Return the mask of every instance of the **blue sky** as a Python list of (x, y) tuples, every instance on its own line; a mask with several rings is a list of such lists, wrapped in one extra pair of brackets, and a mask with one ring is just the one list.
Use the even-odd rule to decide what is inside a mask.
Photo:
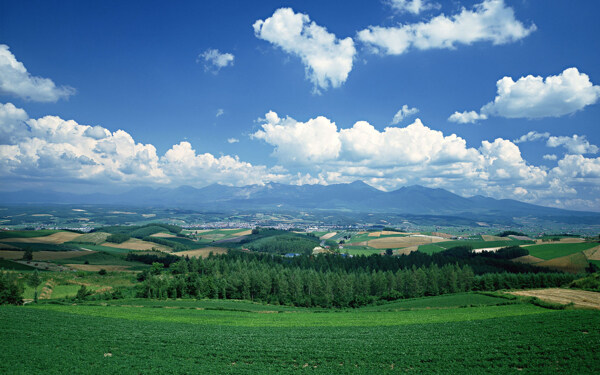
[(137, 185), (163, 186), (223, 184), (240, 185), (274, 182), (327, 184), (362, 180), (386, 191), (413, 184), (444, 188), (463, 195), (480, 194), (560, 207), (600, 211), (600, 133), (597, 129), (600, 116), (600, 24), (595, 20), (600, 5), (592, 1), (491, 0), (465, 1), (402, 0), (329, 2), (311, 1), (260, 1), (144, 2), (0, 1), (0, 163), (1, 189), (42, 188), (70, 191), (125, 190)]

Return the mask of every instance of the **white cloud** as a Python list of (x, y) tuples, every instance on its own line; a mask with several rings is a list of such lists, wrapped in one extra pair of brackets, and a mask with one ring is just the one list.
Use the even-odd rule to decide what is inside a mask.
[(526, 26), (516, 19), (512, 8), (506, 7), (503, 0), (484, 0), (483, 2), (474, 6), (473, 10), (462, 9), (460, 13), (452, 16), (439, 15), (426, 22), (388, 27), (371, 26), (367, 29), (358, 32), (358, 39), (364, 43), (372, 47), (375, 51), (390, 55), (400, 55), (412, 48), (423, 50), (438, 48), (454, 49), (458, 43), (468, 45), (477, 42), (488, 41), (496, 45), (510, 43), (524, 38), (536, 29), (535, 25)]
[(388, 3), (394, 10), (401, 13), (406, 12), (411, 13), (417, 15), (422, 12), (431, 9), (439, 9), (440, 5), (436, 3), (431, 2), (428, 0), (389, 0)]
[(557, 155), (553, 154), (545, 154), (544, 156), (543, 154), (543, 159), (546, 160), (550, 160), (552, 161), (557, 160)]
[(221, 116), (225, 113), (223, 109), (218, 109), (216, 112), (216, 116), (217, 118)]
[(281, 119), (275, 112), (271, 111), (266, 114), (265, 119), (266, 123), (262, 124), (262, 129), (252, 134), (252, 138), (261, 139), (275, 147), (273, 155), (283, 161), (292, 163), (305, 164), (319, 162), (336, 158), (340, 151), (341, 145), (336, 124), (321, 116), (303, 123), (288, 117)]
[(229, 138), (228, 137), (227, 142), (231, 144), (236, 143), (240, 142), (239, 141), (239, 139), (233, 138)]
[(564, 70), (561, 74), (544, 78), (530, 75), (522, 77), (515, 82), (511, 77), (504, 77), (497, 82), (497, 95), (493, 102), (487, 104), (480, 110), (483, 114), (499, 116), (509, 118), (531, 118), (558, 117), (581, 110), (586, 106), (596, 103), (600, 97), (600, 86), (594, 86), (587, 75), (579, 72), (577, 68), (572, 67)]
[(333, 121), (322, 116), (303, 122), (287, 117), (282, 118), (274, 112), (269, 112), (263, 120), (262, 129), (253, 134), (252, 138), (263, 140), (274, 147), (273, 155), (284, 166), (293, 167), (286, 181), (298, 184), (309, 183), (329, 184), (350, 182), (359, 179), (384, 190), (392, 190), (407, 185), (416, 184), (447, 189), (463, 195), (481, 194), (498, 198), (516, 198), (530, 202), (557, 205), (556, 200), (574, 204), (573, 197), (589, 203), (590, 195), (577, 196), (582, 189), (590, 189), (600, 182), (593, 176), (600, 163), (594, 159), (578, 159), (573, 155), (568, 155), (556, 164), (560, 167), (550, 170), (545, 166), (532, 165), (524, 159), (517, 144), (508, 140), (499, 138), (492, 141), (482, 141), (478, 148), (469, 147), (464, 139), (454, 134), (447, 135), (426, 126), (418, 119), (406, 127), (388, 127), (380, 131), (366, 121), (360, 121), (348, 128), (338, 128)]
[(33, 76), (28, 72), (23, 63), (19, 62), (16, 58), (10, 51), (8, 45), (0, 44), (0, 93), (19, 97), (27, 100), (41, 102), (55, 102), (60, 99), (67, 98), (75, 93), (75, 89), (68, 86), (63, 86), (57, 87), (51, 79)]
[(257, 20), (253, 25), (256, 37), (267, 41), (281, 48), (286, 52), (300, 57), (305, 67), (307, 77), (314, 85), (315, 92), (333, 87), (340, 87), (346, 80), (349, 73), (352, 69), (353, 61), (356, 52), (352, 38), (339, 39), (325, 28), (311, 21), (308, 15), (294, 12), (291, 8), (280, 8), (274, 12), (272, 16), (264, 20)]
[(235, 185), (242, 185), (281, 180), (285, 175), (271, 171), (265, 166), (256, 166), (240, 160), (237, 156), (227, 155), (216, 157), (208, 153), (198, 154), (188, 142), (182, 142), (172, 147), (161, 158), (153, 145), (137, 143), (130, 134), (122, 130), (112, 132), (100, 126), (81, 125), (72, 120), (64, 120), (55, 116), (47, 116), (36, 119), (28, 118), (26, 112), (9, 104), (0, 104), (0, 134), (6, 134), (9, 129), (14, 136), (0, 138), (0, 177), (6, 185), (10, 181), (19, 180), (42, 181), (47, 178), (52, 181), (94, 183), (99, 185), (122, 184), (134, 185), (138, 184), (155, 185), (165, 184), (203, 186), (216, 182)]
[(513, 142), (518, 144), (519, 143), (535, 141), (542, 139), (546, 139), (550, 137), (550, 133), (546, 132), (542, 133), (540, 133), (536, 131), (531, 131), (526, 134), (520, 137), (519, 139), (513, 140)]
[(550, 136), (547, 141), (547, 147), (557, 147), (562, 146), (566, 148), (570, 154), (582, 154), (591, 153), (595, 154), (599, 151), (598, 147), (589, 143), (585, 136), (579, 136), (575, 133), (572, 137), (564, 136)]
[(448, 117), (448, 121), (454, 122), (462, 124), (470, 123), (474, 123), (480, 120), (486, 120), (487, 116), (483, 114), (479, 114), (473, 110), (469, 112), (465, 111), (461, 113), (457, 112)]
[(409, 108), (406, 104), (402, 106), (402, 108), (394, 115), (391, 125), (395, 125), (399, 123), (404, 119), (413, 115), (414, 115), (420, 111), (416, 108)]
[(595, 182), (597, 187), (598, 178), (600, 178), (600, 158), (587, 158), (581, 155), (566, 155), (563, 159), (558, 161), (558, 167), (553, 168), (552, 172), (562, 178), (584, 178), (589, 177), (596, 178)]
[(234, 64), (234, 55), (230, 53), (222, 53), (217, 49), (208, 49), (199, 55), (196, 61), (199, 62), (204, 62), (205, 71), (211, 71), (217, 74), (220, 69)]

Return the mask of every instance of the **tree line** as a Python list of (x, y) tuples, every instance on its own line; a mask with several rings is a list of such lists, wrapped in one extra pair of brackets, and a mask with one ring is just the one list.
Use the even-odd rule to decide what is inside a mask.
[[(311, 267), (293, 262), (296, 258), (280, 262), (276, 256), (248, 257), (233, 254), (214, 256), (204, 259), (183, 259), (171, 265), (168, 272), (160, 272), (160, 267), (155, 267), (153, 271), (145, 271), (138, 289), (138, 296), (148, 298), (185, 298), (245, 299), (276, 304), (285, 304), (309, 307), (356, 307), (382, 300), (394, 300), (477, 290), (490, 291), (511, 288), (515, 289), (559, 286), (573, 281), (577, 276), (561, 273), (489, 273), (477, 276), (469, 264), (450, 263), (439, 266), (435, 263), (418, 266), (414, 264), (408, 267), (384, 270), (367, 266), (351, 268), (316, 266)], [(374, 257), (359, 257), (366, 263)], [(325, 258), (321, 255), (312, 259)]]

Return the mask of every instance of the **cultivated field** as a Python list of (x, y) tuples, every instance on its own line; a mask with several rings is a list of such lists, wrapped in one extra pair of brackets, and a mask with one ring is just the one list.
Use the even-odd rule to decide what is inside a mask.
[(219, 247), (207, 247), (199, 249), (182, 251), (173, 253), (175, 255), (183, 257), (187, 256), (190, 257), (200, 257), (204, 258), (208, 257), (210, 253), (216, 254), (222, 254), (227, 253), (227, 249)]
[(103, 244), (103, 246), (123, 249), (140, 250), (150, 250), (155, 249), (161, 251), (170, 252), (171, 250), (169, 247), (152, 242), (143, 241), (135, 238), (132, 238), (120, 244), (111, 243), (107, 242)]
[(228, 373), (263, 374), (307, 372), (318, 374), (347, 373), (377, 374), (384, 373), (562, 373), (593, 374), (600, 371), (597, 352), (600, 335), (600, 315), (593, 311), (553, 311), (527, 304), (494, 305), (496, 299), (473, 297), (481, 307), (454, 308), (456, 301), (448, 300), (402, 301), (413, 310), (385, 311), (351, 310), (340, 312), (297, 308), (288, 314), (279, 307), (239, 302), (221, 306), (220, 301), (179, 304), (179, 301), (124, 301), (122, 306), (60, 305), (43, 303), (22, 307), (0, 306), (0, 331), (4, 347), (0, 354), (0, 372), (60, 374), (69, 373)]
[(511, 294), (515, 295), (536, 297), (540, 299), (560, 304), (567, 304), (572, 303), (576, 306), (585, 308), (600, 309), (600, 293), (582, 290), (554, 288), (550, 288), (546, 289), (524, 290), (509, 292)]
[(28, 237), (4, 238), (0, 239), (1, 242), (26, 243), (54, 244), (62, 244), (66, 242), (74, 240), (83, 235), (79, 233), (70, 232), (66, 231), (61, 231), (46, 236), (36, 237)]
[(383, 237), (376, 239), (368, 241), (368, 246), (379, 249), (393, 248), (413, 246), (428, 244), (445, 241), (445, 239), (439, 237), (429, 236), (411, 236), (399, 237), (393, 236), (395, 237)]
[[(33, 261), (49, 261), (63, 259), (73, 258), (85, 255), (88, 255), (92, 252), (83, 250), (81, 251), (37, 251), (32, 253)], [(16, 260), (22, 259), (25, 251), (0, 251), (0, 257), (5, 259)]]

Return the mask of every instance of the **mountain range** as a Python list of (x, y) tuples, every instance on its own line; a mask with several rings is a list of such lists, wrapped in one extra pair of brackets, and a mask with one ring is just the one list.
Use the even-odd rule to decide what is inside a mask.
[(418, 215), (443, 215), (450, 216), (467, 215), (471, 217), (481, 216), (550, 218), (554, 221), (558, 218), (583, 218), (588, 222), (600, 221), (600, 213), (567, 210), (540, 206), (509, 199), (497, 199), (481, 196), (463, 197), (440, 188), (429, 188), (417, 185), (404, 187), (390, 192), (381, 191), (361, 181), (346, 184), (320, 185), (289, 185), (274, 183), (236, 187), (215, 184), (200, 188), (185, 186), (174, 188), (161, 188), (139, 187), (120, 194), (79, 194), (44, 191), (26, 190), (14, 192), (0, 192), (0, 204), (101, 204), (182, 208), (202, 210), (336, 210), (358, 212), (396, 213)]

